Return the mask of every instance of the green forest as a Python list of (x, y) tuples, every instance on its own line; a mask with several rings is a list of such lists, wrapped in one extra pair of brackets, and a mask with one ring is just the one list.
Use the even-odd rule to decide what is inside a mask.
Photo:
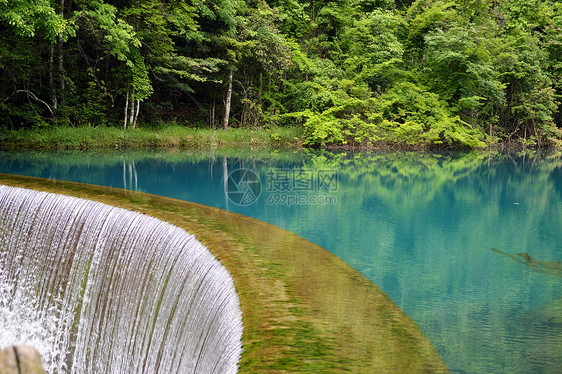
[(559, 103), (562, 93), (562, 0), (540, 0), (394, 0), (214, 0), (173, 1), (155, 0), (0, 0), (0, 127), (4, 131), (73, 127), (115, 127), (129, 130), (173, 124), (193, 128), (301, 128), (305, 147), (392, 145), (431, 148), (477, 148), (492, 144), (513, 144), (542, 147), (561, 144), (562, 113)]

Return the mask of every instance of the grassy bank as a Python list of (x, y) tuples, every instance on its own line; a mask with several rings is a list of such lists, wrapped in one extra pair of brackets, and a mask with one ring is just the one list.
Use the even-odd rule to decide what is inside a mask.
[(175, 125), (170, 125), (153, 128), (124, 129), (111, 127), (58, 127), (38, 129), (23, 129), (6, 132), (0, 135), (0, 148), (10, 150), (20, 149), (63, 150), (103, 149), (182, 148), (237, 147), (256, 148), (279, 147), (298, 147), (302, 137), (302, 130), (294, 127), (287, 128), (263, 129), (232, 128), (228, 130), (217, 130), (192, 128)]
[[(0, 133), (0, 150), (115, 150), (178, 149), (229, 149), (235, 150), (282, 148), (301, 148), (306, 138), (305, 130), (301, 127), (251, 128), (231, 128), (227, 130), (202, 128), (193, 128), (170, 124), (154, 127), (130, 129), (111, 127), (55, 127), (12, 130)], [(445, 145), (438, 147), (423, 143), (415, 144), (394, 142), (382, 138), (377, 142), (371, 143), (339, 145), (333, 144), (319, 147), (330, 150), (416, 150), (420, 151), (432, 149), (450, 150), (451, 148)], [(487, 148), (522, 150), (536, 148), (536, 144), (528, 147), (520, 141), (510, 141), (500, 142), (496, 141), (487, 144)], [(562, 149), (562, 140), (552, 139), (551, 148)]]

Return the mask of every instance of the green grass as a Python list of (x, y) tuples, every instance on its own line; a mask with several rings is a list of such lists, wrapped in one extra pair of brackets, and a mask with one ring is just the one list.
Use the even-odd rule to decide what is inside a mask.
[(17, 149), (70, 150), (102, 149), (155, 148), (183, 148), (236, 147), (255, 148), (278, 147), (299, 147), (302, 137), (302, 130), (296, 128), (252, 129), (232, 128), (227, 130), (198, 129), (174, 125), (167, 125), (156, 128), (149, 128), (123, 129), (111, 127), (55, 127), (43, 129), (20, 129), (6, 132), (0, 136), (0, 148), (12, 150)]

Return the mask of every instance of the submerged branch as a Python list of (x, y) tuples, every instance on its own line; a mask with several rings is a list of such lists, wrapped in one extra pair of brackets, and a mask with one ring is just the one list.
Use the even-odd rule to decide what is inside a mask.
[(508, 253), (503, 252), (495, 248), (491, 249), (496, 252), (511, 258), (528, 266), (533, 270), (538, 272), (547, 274), (562, 278), (562, 261), (540, 261), (535, 259), (527, 253), (516, 253), (516, 256)]

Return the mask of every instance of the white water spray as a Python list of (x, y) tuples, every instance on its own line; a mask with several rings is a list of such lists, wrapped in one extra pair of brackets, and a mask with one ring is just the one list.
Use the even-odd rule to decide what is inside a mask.
[(241, 352), (242, 318), (237, 295), (231, 278), (227, 271), (194, 236), (175, 226), (142, 214), (83, 199), (0, 185), (0, 347), (23, 343), (34, 345), (42, 355), (45, 368), (49, 373), (236, 373)]

